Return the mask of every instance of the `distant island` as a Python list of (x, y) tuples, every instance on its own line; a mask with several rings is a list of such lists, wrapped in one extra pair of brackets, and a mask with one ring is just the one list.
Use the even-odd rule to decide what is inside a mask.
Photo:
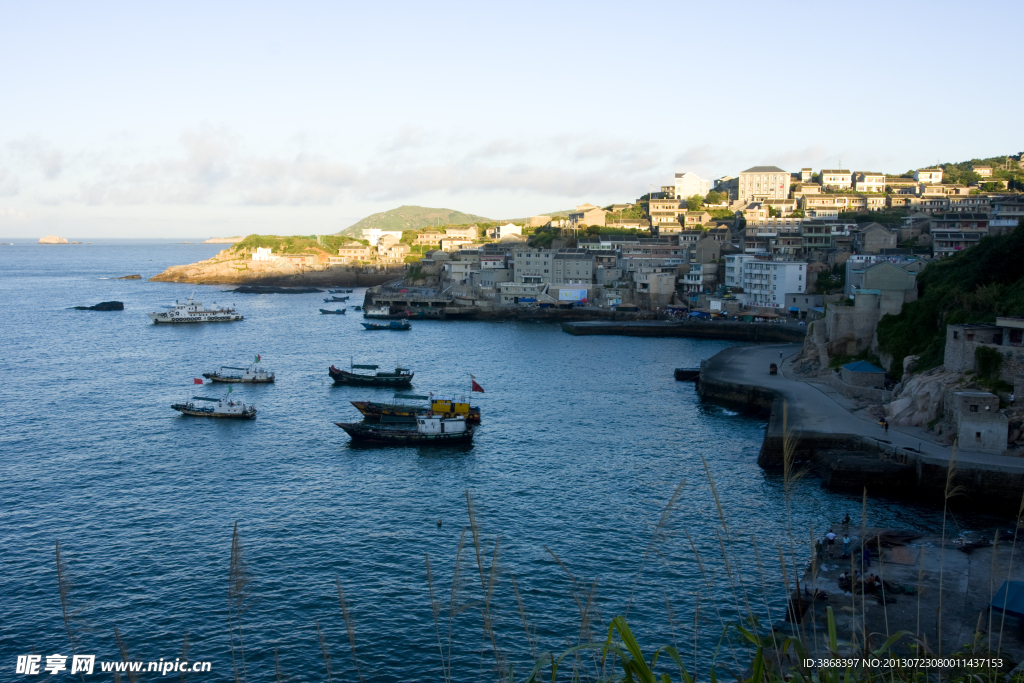
[(53, 235), (49, 235), (43, 237), (39, 239), (38, 244), (69, 244), (69, 241), (65, 238), (59, 236)]
[(245, 238), (241, 236), (234, 237), (217, 237), (211, 238), (203, 242), (205, 244), (231, 244), (236, 243), (241, 241)]

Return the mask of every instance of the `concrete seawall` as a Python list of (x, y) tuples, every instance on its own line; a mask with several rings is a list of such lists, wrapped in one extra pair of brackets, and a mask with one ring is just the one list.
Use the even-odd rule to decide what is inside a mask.
[(636, 322), (590, 322), (566, 323), (562, 325), (563, 331), (575, 335), (614, 335), (652, 337), (677, 337), (732, 340), (739, 341), (803, 343), (807, 328), (803, 326), (783, 324), (716, 321), (707, 322), (638, 321)]
[[(892, 429), (887, 433), (878, 425), (854, 415), (813, 386), (779, 375), (769, 375), (766, 366), (798, 351), (796, 346), (749, 346), (728, 348), (702, 364), (697, 390), (702, 399), (735, 409), (767, 415), (768, 421), (757, 463), (766, 470), (782, 469), (786, 439), (792, 443), (796, 462), (822, 472), (829, 472), (830, 460), (845, 454), (857, 457), (843, 458), (843, 481), (855, 481), (858, 467), (863, 467), (861, 479), (869, 494), (887, 488), (886, 495), (941, 504), (945, 496), (947, 474), (952, 453), (949, 447)], [(1015, 513), (1019, 507), (1024, 486), (1024, 459), (964, 451), (957, 454), (952, 485), (962, 490), (949, 504), (968, 509)], [(909, 466), (905, 484), (894, 490), (885, 486), (883, 467), (872, 467), (883, 462)]]

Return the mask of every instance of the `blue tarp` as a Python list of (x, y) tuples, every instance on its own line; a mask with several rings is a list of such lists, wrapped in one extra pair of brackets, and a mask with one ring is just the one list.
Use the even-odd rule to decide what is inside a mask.
[(701, 311), (693, 311), (689, 313), (689, 317), (699, 317), (703, 318), (706, 317), (710, 317), (709, 313)]
[(884, 373), (884, 370), (866, 361), (854, 361), (843, 366), (844, 369), (854, 372), (871, 373)]
[(1008, 614), (1020, 617), (1024, 617), (1024, 582), (1016, 581), (1004, 581), (991, 602), (991, 608), (1000, 611), (1004, 610)]

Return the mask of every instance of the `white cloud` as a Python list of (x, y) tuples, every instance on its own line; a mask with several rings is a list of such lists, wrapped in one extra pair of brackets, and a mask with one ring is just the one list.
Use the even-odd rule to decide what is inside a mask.
[(18, 157), (30, 167), (41, 172), (47, 180), (55, 180), (60, 176), (63, 169), (63, 154), (37, 136), (30, 136), (25, 138), (8, 143), (8, 147), (14, 155)]
[(17, 195), (20, 189), (19, 178), (7, 169), (0, 167), (0, 197), (8, 197)]

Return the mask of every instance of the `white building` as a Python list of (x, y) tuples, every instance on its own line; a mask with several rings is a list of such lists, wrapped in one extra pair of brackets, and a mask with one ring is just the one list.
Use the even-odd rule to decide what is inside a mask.
[(882, 173), (861, 171), (854, 174), (854, 189), (858, 192), (884, 192), (886, 183), (885, 180), (885, 174)]
[(500, 240), (504, 237), (515, 234), (514, 235), (522, 236), (522, 227), (511, 223), (504, 225), (500, 225), (494, 228), (494, 238)]
[(374, 228), (363, 228), (363, 239), (368, 240), (371, 246), (378, 246), (382, 238), (386, 236), (393, 236), (397, 240), (401, 240), (402, 236), (402, 231), (391, 231)]
[(942, 168), (926, 168), (924, 169), (918, 169), (913, 175), (916, 182), (929, 184), (942, 184), (943, 170)]
[(707, 195), (710, 190), (710, 181), (701, 178), (697, 175), (691, 172), (675, 173), (675, 197), (679, 199), (684, 200), (694, 195), (699, 195), (702, 199)]
[(742, 287), (743, 293), (742, 300), (751, 305), (759, 307), (784, 309), (786, 304), (786, 294), (802, 293), (806, 291), (807, 264), (803, 262), (783, 262), (773, 261), (766, 255), (739, 254), (726, 256), (725, 275), (725, 285), (731, 287)]
[(754, 166), (740, 173), (736, 198), (741, 202), (761, 201), (769, 199), (788, 199), (791, 178), (789, 173), (775, 166)]
[(852, 174), (849, 170), (841, 169), (822, 169), (820, 183), (823, 188), (827, 188), (835, 190), (847, 190), (852, 188)]
[(255, 261), (271, 261), (275, 259), (272, 255), (272, 248), (257, 247), (255, 253), (253, 253), (252, 260)]

